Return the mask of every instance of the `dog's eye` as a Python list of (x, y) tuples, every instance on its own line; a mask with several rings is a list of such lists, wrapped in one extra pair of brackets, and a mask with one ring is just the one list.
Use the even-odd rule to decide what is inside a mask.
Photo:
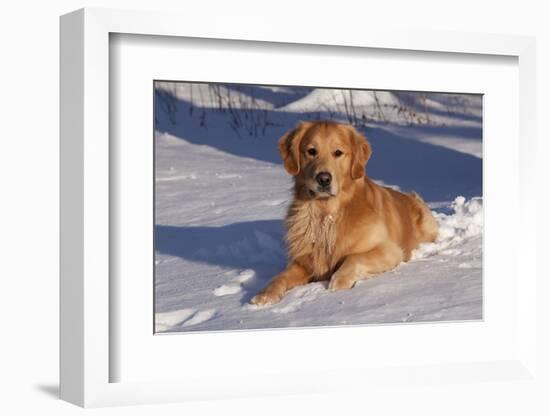
[(334, 153), (334, 155), (335, 157), (339, 157), (343, 155), (343, 152), (341, 150), (337, 150)]
[(317, 152), (315, 148), (311, 148), (307, 150), (307, 152), (310, 156), (314, 156), (318, 153)]

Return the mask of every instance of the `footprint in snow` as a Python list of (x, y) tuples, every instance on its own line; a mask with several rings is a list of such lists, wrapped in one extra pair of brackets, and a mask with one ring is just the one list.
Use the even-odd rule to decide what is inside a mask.
[(228, 285), (222, 285), (213, 290), (213, 294), (216, 296), (224, 296), (229, 295), (236, 294), (242, 291), (242, 287), (240, 285), (230, 284)]
[(237, 277), (234, 280), (241, 283), (245, 282), (249, 280), (254, 277), (255, 277), (256, 274), (254, 270), (250, 269), (246, 269), (246, 270), (241, 271)]
[(222, 285), (213, 290), (213, 294), (216, 296), (223, 296), (236, 294), (242, 292), (242, 283), (246, 282), (255, 276), (255, 270), (247, 269), (240, 272), (237, 276), (232, 279), (232, 283)]
[(182, 326), (185, 327), (199, 324), (207, 321), (210, 320), (215, 317), (217, 313), (217, 309), (206, 309), (208, 310), (200, 311), (196, 312), (192, 317), (184, 322), (183, 322)]
[(202, 311), (197, 311), (191, 308), (187, 308), (185, 309), (162, 313), (155, 314), (155, 323), (156, 331), (167, 331), (177, 326), (181, 326), (185, 327), (205, 322), (215, 317), (217, 313), (217, 309), (209, 309)]
[(185, 309), (168, 312), (155, 314), (155, 327), (157, 331), (165, 331), (171, 328), (180, 324), (188, 319), (195, 313), (194, 309), (187, 308)]

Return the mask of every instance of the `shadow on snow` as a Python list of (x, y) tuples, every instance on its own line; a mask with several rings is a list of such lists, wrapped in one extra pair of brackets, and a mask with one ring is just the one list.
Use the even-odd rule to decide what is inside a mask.
[(243, 302), (248, 302), (250, 297), (256, 293), (273, 275), (283, 270), (286, 263), (286, 253), (283, 241), (283, 227), (282, 220), (262, 220), (236, 223), (220, 227), (155, 225), (155, 250), (160, 253), (172, 256), (176, 256), (186, 260), (234, 269), (253, 269), (256, 273), (256, 278), (244, 285)]
[[(445, 201), (461, 195), (467, 198), (482, 195), (482, 160), (474, 156), (436, 145), (415, 140), (406, 137), (407, 128), (399, 129), (399, 133), (390, 132), (381, 125), (374, 125), (362, 130), (372, 145), (373, 154), (366, 168), (370, 177), (388, 184), (396, 185), (403, 191), (417, 191), (426, 201)], [(192, 106), (188, 101), (176, 100), (176, 123), (170, 122), (157, 99), (156, 130), (162, 133), (167, 133), (197, 145), (208, 145), (226, 153), (242, 157), (250, 158), (280, 165), (281, 160), (277, 150), (277, 140), (300, 120), (323, 118), (330, 118), (331, 115), (318, 113), (288, 113), (265, 110), (249, 110), (232, 109), (246, 123), (252, 123), (256, 112), (264, 112), (270, 124), (266, 127), (265, 134), (258, 137), (249, 135), (245, 128), (232, 129), (229, 123), (230, 115), (214, 109), (204, 109)], [(415, 126), (414, 129), (423, 129), (428, 134), (445, 134), (472, 140), (481, 139), (481, 128), (471, 127)]]

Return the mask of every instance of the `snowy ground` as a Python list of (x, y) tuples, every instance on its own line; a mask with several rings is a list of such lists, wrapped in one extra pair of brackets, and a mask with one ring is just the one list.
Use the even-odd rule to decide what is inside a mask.
[[(293, 289), (279, 304), (268, 307), (251, 306), (248, 302), (286, 263), (282, 223), (291, 194), (291, 180), (282, 167), (276, 149), (276, 140), (299, 119), (323, 117), (341, 118), (343, 111), (332, 90), (324, 90), (252, 87), (229, 94), (238, 117), (243, 117), (242, 124), (235, 128), (234, 115), (210, 109), (217, 101), (202, 84), (192, 94), (180, 84), (165, 83), (156, 87), (169, 95), (171, 112), (165, 111), (167, 101), (157, 102), (155, 141), (156, 198), (155, 203), (155, 323), (157, 332), (169, 332), (333, 325), (480, 319), (482, 315), (482, 272), (481, 97), (433, 95), (422, 101), (429, 122), (418, 120), (402, 122), (396, 106), (400, 101), (390, 93), (374, 97), (386, 104), (383, 121), (370, 116), (362, 129), (372, 143), (374, 154), (366, 170), (371, 178), (406, 191), (415, 189), (429, 202), (441, 226), (437, 243), (424, 245), (415, 253), (414, 260), (378, 277), (358, 283), (353, 290), (329, 293), (324, 282)], [(372, 94), (354, 97), (357, 108), (363, 107), (365, 113), (372, 110)], [(328, 94), (334, 104), (329, 114), (314, 106)], [(268, 123), (265, 132), (246, 124), (246, 119)], [(460, 110), (449, 111), (449, 99), (460, 103)], [(253, 100), (256, 113), (239, 109)]]

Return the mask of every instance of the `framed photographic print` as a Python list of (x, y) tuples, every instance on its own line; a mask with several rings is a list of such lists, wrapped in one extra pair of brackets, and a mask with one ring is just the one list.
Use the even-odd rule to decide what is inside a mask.
[(286, 393), (328, 392), (368, 385), (441, 381), (527, 380), (533, 377), (535, 338), (533, 219), (525, 214), (533, 203), (529, 180), (533, 172), (534, 42), (531, 38), (470, 34), (395, 33), (371, 28), (357, 38), (344, 30), (329, 38), (322, 32), (279, 31), (271, 25), (252, 28), (247, 36), (235, 35), (228, 26), (181, 25), (178, 15), (86, 9), (61, 17), (61, 397), (82, 407)]
[[(482, 95), (286, 86), (155, 81), (155, 333), (415, 322), (482, 320)], [(372, 243), (368, 239), (378, 226), (387, 235)], [(301, 163), (299, 170), (288, 172), (283, 169), (296, 161)], [(362, 145), (370, 154), (367, 160), (359, 160)], [(297, 147), (298, 157), (286, 152), (287, 145)], [(338, 275), (351, 280), (336, 288)], [(353, 163), (358, 164), (359, 172), (352, 178)], [(286, 286), (275, 294), (276, 283)]]

